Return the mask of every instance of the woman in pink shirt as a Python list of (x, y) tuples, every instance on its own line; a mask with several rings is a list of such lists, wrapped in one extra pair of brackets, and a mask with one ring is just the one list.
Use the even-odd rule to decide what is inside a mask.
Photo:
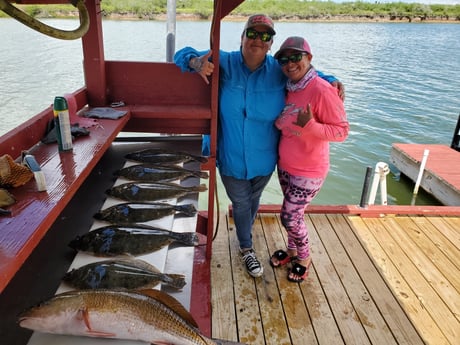
[(304, 220), (305, 209), (320, 190), (329, 170), (329, 142), (342, 142), (348, 137), (349, 125), (343, 103), (335, 88), (317, 76), (317, 72), (311, 64), (312, 56), (310, 47), (307, 41), (301, 37), (288, 37), (274, 56), (282, 67), (283, 72), (289, 79), (287, 86), (286, 106), (274, 124), (281, 132), (281, 137), (279, 145), (278, 176), (284, 198), (281, 213), (281, 221), (287, 231), (288, 237), (287, 251), (277, 250), (270, 259), (270, 264), (274, 267), (279, 267), (292, 262), (292, 267), (288, 275), (289, 280), (295, 282), (302, 282), (307, 276), (311, 262), (308, 230)]

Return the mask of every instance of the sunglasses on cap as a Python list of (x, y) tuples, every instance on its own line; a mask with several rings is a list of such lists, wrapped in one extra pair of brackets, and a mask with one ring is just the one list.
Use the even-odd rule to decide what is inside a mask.
[(289, 56), (282, 56), (277, 59), (278, 63), (282, 66), (284, 66), (288, 64), (290, 62), (296, 63), (302, 60), (302, 58), (304, 55), (308, 55), (308, 53), (304, 53), (300, 52), (298, 53), (296, 53)]
[(264, 42), (268, 42), (272, 39), (273, 35), (271, 33), (267, 32), (260, 32), (253, 29), (246, 29), (246, 30), (245, 34), (247, 38), (254, 40), (258, 37)]

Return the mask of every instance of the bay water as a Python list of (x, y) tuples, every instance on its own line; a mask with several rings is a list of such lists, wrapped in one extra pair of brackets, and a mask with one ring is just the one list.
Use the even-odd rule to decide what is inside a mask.
[[(450, 145), (460, 109), (460, 24), (390, 23), (330, 23), (280, 22), (275, 24), (277, 32), (271, 53), (275, 53), (284, 39), (290, 35), (303, 36), (308, 40), (312, 49), (314, 66), (325, 73), (336, 75), (346, 86), (345, 106), (351, 128), (349, 136), (345, 143), (331, 143), (331, 169), (326, 181), (314, 204), (359, 204), (367, 166), (374, 168), (378, 162), (389, 162), (392, 142)], [(83, 86), (81, 40), (69, 41), (58, 40), (38, 33), (12, 19), (0, 19), (0, 59), (3, 63), (0, 74), (0, 135), (4, 134), (51, 104), (55, 96), (71, 92)], [(105, 58), (111, 60), (150, 61), (166, 61), (166, 21), (124, 21), (104, 20), (103, 26)], [(204, 50), (209, 48), (210, 21), (177, 21), (175, 49), (188, 45)], [(400, 177), (396, 169), (390, 165), (391, 172), (387, 177), (388, 204), (411, 204), (413, 183)], [(223, 21), (221, 32), (221, 48), (225, 50), (238, 50), (244, 22)], [(262, 203), (279, 204), (282, 199), (275, 173), (262, 198)], [(70, 31), (78, 26), (78, 20), (46, 19), (44, 23)], [(415, 202), (419, 205), (438, 203), (421, 190)], [(220, 204), (226, 207), (228, 201), (223, 190), (219, 184)], [(376, 203), (381, 201), (378, 193)]]

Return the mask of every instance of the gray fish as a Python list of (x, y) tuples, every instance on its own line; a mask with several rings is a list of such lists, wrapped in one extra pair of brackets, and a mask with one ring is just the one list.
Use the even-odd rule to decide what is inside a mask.
[(145, 163), (175, 164), (192, 161), (196, 161), (201, 163), (205, 163), (208, 161), (206, 157), (194, 155), (186, 152), (174, 151), (170, 151), (162, 149), (144, 149), (146, 150), (137, 151), (128, 154), (124, 157), (130, 160)]
[(107, 208), (95, 214), (94, 218), (112, 223), (117, 223), (126, 224), (147, 222), (153, 220), (163, 218), (163, 217), (177, 213), (181, 213), (187, 216), (194, 216), (196, 213), (196, 209), (193, 204), (179, 205), (173, 205), (165, 203), (145, 203), (140, 202), (136, 203), (124, 203), (115, 205)]
[(202, 192), (207, 190), (205, 183), (198, 186), (185, 187), (174, 183), (161, 182), (153, 183), (142, 183), (134, 182), (132, 183), (127, 183), (116, 186), (106, 191), (107, 194), (113, 197), (128, 201), (152, 201), (175, 198), (178, 198), (191, 193), (198, 192)]
[(187, 169), (177, 166), (154, 165), (150, 164), (141, 164), (137, 165), (134, 165), (123, 168), (115, 172), (115, 176), (120, 176), (133, 181), (154, 182), (163, 181), (182, 180), (191, 177), (203, 178), (207, 179), (209, 176), (207, 172), (197, 171)]
[(95, 229), (83, 235), (77, 237), (69, 243), (70, 247), (76, 250), (87, 252), (91, 252), (98, 256), (112, 256), (126, 254), (136, 256), (150, 253), (158, 250), (172, 243), (176, 243), (188, 246), (195, 246), (199, 244), (199, 238), (197, 233), (193, 232), (188, 232), (180, 233), (144, 225), (130, 225), (126, 226), (120, 225), (110, 225)]
[(117, 288), (136, 289), (153, 288), (160, 282), (164, 285), (180, 290), (186, 285), (185, 276), (181, 274), (168, 274), (160, 272), (156, 267), (142, 260), (134, 259), (117, 259), (113, 260), (100, 261), (88, 264), (68, 272), (63, 276), (63, 281), (76, 288), (81, 289), (92, 289), (105, 288), (112, 289)]
[(93, 290), (75, 290), (59, 294), (21, 313), (18, 321), (20, 326), (31, 330), (54, 334), (74, 335), (92, 337), (137, 340), (152, 344), (213, 345), (245, 345), (242, 343), (208, 338), (201, 333), (196, 322), (193, 317), (178, 300), (164, 292), (152, 289), (144, 290), (126, 290), (97, 289)]

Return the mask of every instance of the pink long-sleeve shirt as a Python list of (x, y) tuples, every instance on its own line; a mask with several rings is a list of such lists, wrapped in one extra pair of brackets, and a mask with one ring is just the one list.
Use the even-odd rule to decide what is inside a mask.
[[(325, 178), (329, 170), (329, 142), (342, 142), (348, 137), (349, 125), (343, 103), (339, 97), (335, 88), (319, 77), (315, 78), (308, 82), (305, 88), (288, 92), (286, 99), (286, 105), (283, 111), (276, 121), (277, 128), (281, 130), (281, 136), (279, 146), (278, 166), (292, 175), (316, 178)], [(300, 109), (306, 110), (308, 104), (310, 104), (313, 117), (303, 128), (295, 124)]]

